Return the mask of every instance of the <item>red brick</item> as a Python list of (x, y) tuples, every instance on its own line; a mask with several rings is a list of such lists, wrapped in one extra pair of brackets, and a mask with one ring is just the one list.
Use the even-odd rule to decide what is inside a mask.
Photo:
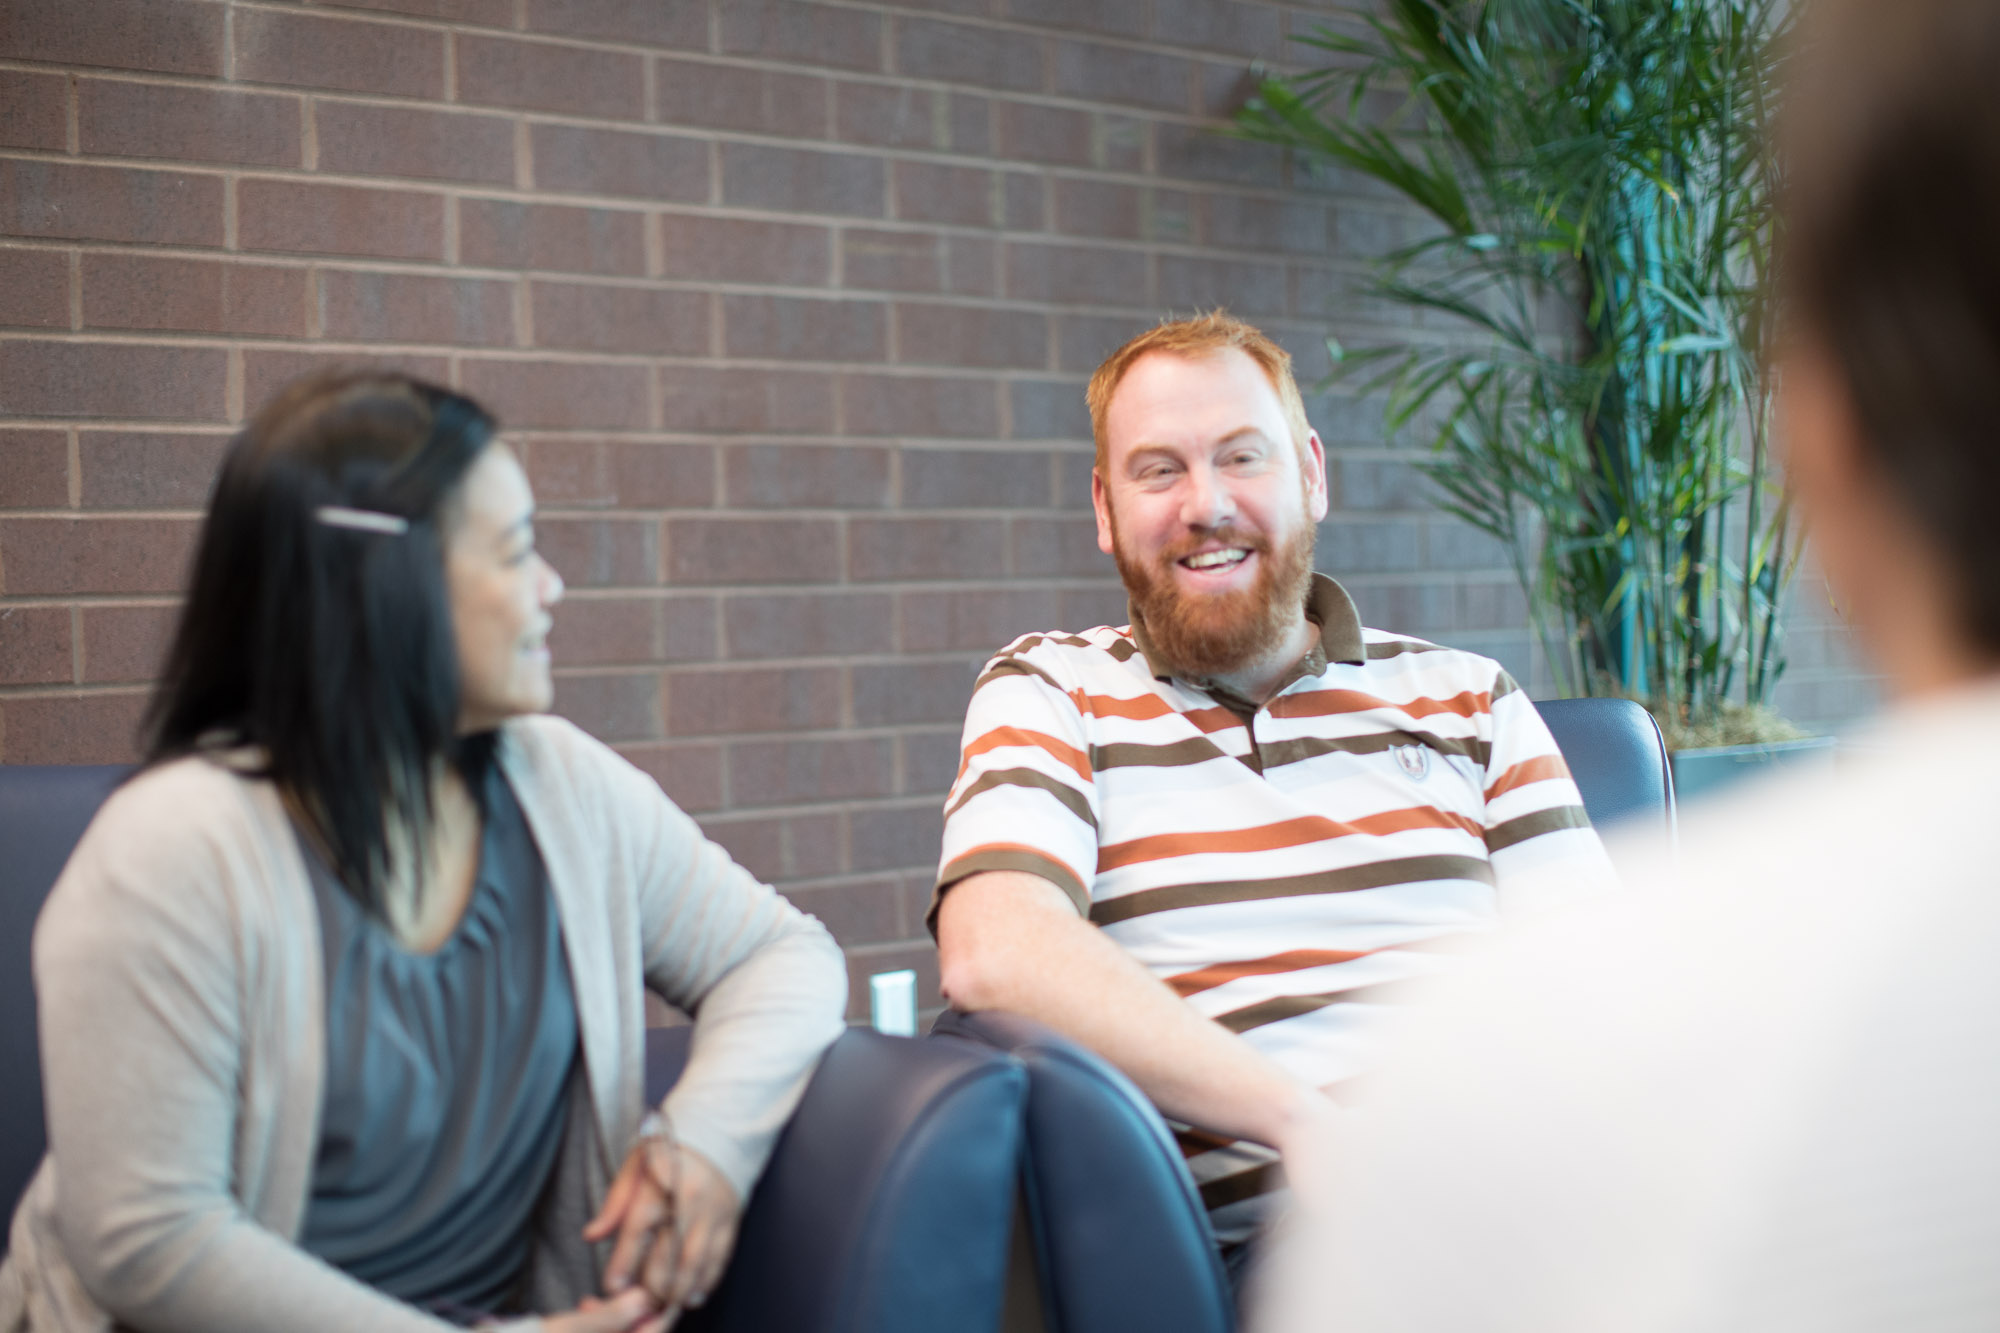
[(1057, 363), (1059, 370), (1088, 374), (1124, 342), (1145, 330), (1148, 321), (1127, 316), (1062, 315), (1055, 320), (1059, 347)]
[(849, 152), (808, 150), (747, 143), (721, 144), (722, 197), (727, 204), (787, 211), (879, 218), (884, 213), (886, 202), (886, 172), (882, 159)]
[(180, 607), (171, 606), (85, 606), (83, 612), (84, 684), (138, 683), (154, 681), (163, 667), (179, 619)]
[(82, 258), (82, 309), (85, 328), (168, 330), (303, 337), (307, 332), (307, 271), (273, 266), (86, 252)]
[(947, 238), (945, 244), (945, 292), (954, 295), (991, 297), (999, 295), (999, 269), (1000, 249), (997, 241), (990, 237), (956, 235)]
[(841, 381), (843, 420), (848, 432), (857, 435), (928, 437), (994, 437), (1000, 431), (996, 385), (986, 380), (935, 377), (847, 375)]
[[(943, 797), (955, 781), (960, 755), (960, 731), (955, 728), (927, 732), (903, 733), (898, 738), (902, 760), (903, 792), (910, 794), (929, 794), (943, 804)], [(929, 886), (927, 882), (923, 887), (927, 897)]]
[(998, 520), (934, 517), (884, 518), (854, 518), (849, 525), (850, 578), (858, 582), (889, 580), (991, 579), (1004, 574), (1007, 555), (1005, 524)]
[(1206, 200), (1205, 238), (1210, 245), (1232, 249), (1277, 250), (1322, 258), (1331, 251), (1331, 212), (1327, 205), (1316, 200), (1261, 197), (1224, 192), (1210, 195)]
[(622, 287), (603, 284), (534, 282), (532, 288), (534, 342), (540, 346), (695, 357), (707, 353), (710, 343), (710, 298), (705, 292)]
[(8, 147), (61, 152), (67, 147), (66, 78), (60, 75), (0, 70), (0, 147)]
[(891, 644), (894, 628), (892, 595), (886, 593), (820, 590), (807, 594), (731, 594), (724, 599), (724, 618), (728, 657), (739, 659), (805, 657), (878, 654)]
[(303, 161), (300, 99), (293, 97), (220, 89), (85, 78), (78, 83), (79, 147), (86, 154), (277, 167), (299, 167)]
[(773, 806), (874, 798), (890, 794), (893, 786), (894, 746), (887, 737), (845, 737), (817, 740), (740, 741), (729, 746), (729, 803), (735, 807)]
[(881, 69), (881, 19), (876, 15), (803, 0), (733, 0), (720, 7), (720, 49), (723, 54), (760, 56), (815, 66), (874, 71)]
[(71, 634), (71, 613), (68, 607), (0, 607), (0, 687), (72, 682), (74, 674), (74, 658)]
[(793, 905), (819, 920), (841, 945), (867, 944), (904, 937), (909, 928), (902, 881), (892, 876), (851, 883), (808, 888), (787, 888), (786, 895)]
[(1040, 91), (1043, 86), (1043, 42), (1025, 33), (927, 19), (899, 18), (895, 26), (896, 69), (904, 77), (1023, 91)]
[(1287, 271), (1281, 263), (1168, 254), (1158, 258), (1158, 302), (1164, 308), (1180, 311), (1222, 306), (1244, 316), (1284, 315), (1288, 310), (1289, 286)]
[(393, 95), (433, 101), (443, 101), (445, 86), (445, 38), (441, 32), (416, 27), (282, 11), (238, 9), (233, 16), (236, 80)]
[(657, 662), (660, 658), (660, 602), (653, 598), (631, 598), (571, 597), (558, 607), (549, 641), (556, 665), (563, 668), (583, 666), (632, 665)]
[(938, 957), (934, 946), (926, 939), (891, 949), (872, 948), (865, 953), (850, 950), (847, 955), (850, 989), (847, 1017), (852, 1022), (866, 1022), (870, 1014), (869, 976), (880, 971), (913, 970), (917, 973), (917, 1000), (920, 1020), (942, 1008), (943, 1003), (939, 989)]
[(1030, 103), (1004, 102), (996, 106), (998, 151), (1004, 156), (1042, 163), (1078, 166), (1098, 165), (1096, 119), (1088, 112)]
[(664, 366), (659, 370), (665, 429), (678, 433), (771, 434), (821, 434), (831, 432), (834, 419), (833, 377), (821, 372), (720, 369), (706, 367)]
[(660, 739), (663, 735), (660, 701), (660, 674), (656, 669), (633, 672), (558, 673), (555, 679), (554, 712), (570, 720), (602, 741), (639, 741)]
[(1008, 243), (1005, 256), (1006, 290), (1010, 297), (1059, 305), (1080, 304), (1151, 308), (1146, 254), (1131, 250), (1042, 243)]
[(1071, 235), (1187, 243), (1195, 241), (1194, 198), (1183, 191), (1085, 180), (1062, 180), (1055, 184), (1055, 227)]
[(706, 821), (710, 835), (720, 842), (740, 864), (762, 879), (780, 883), (794, 879), (823, 877), (845, 871), (845, 817), (838, 812), (714, 819)]
[(0, 249), (0, 324), (11, 327), (67, 329), (70, 324), (69, 301), (69, 255), (62, 250)]
[(905, 363), (950, 365), (986, 368), (1046, 368), (1049, 356), (1048, 320), (1042, 312), (978, 307), (901, 303), (897, 304), (898, 360)]
[[(1094, 469), (1094, 450), (1086, 439), (1084, 447), (1056, 451), (1054, 458), (1056, 476), (1054, 505), (1059, 510), (1089, 511), (1092, 507), (1091, 496)], [(1079, 387), (1074, 393), (1079, 399), (1082, 393)]]
[(459, 203), (460, 260), (466, 264), (523, 270), (552, 270), (612, 276), (642, 276), (645, 272), (644, 214), (639, 211), (539, 204), (468, 198)]
[(1050, 497), (1050, 455), (1040, 450), (905, 449), (902, 454), (902, 506), (911, 509), (1010, 508), (1037, 509), (1048, 507)]
[(711, 741), (688, 744), (623, 744), (616, 747), (622, 756), (653, 778), (680, 809), (692, 813), (719, 810), (722, 805), (722, 746)]
[(33, 429), (0, 429), (0, 509), (35, 508), (64, 508), (68, 506), (68, 475), (69, 467), (67, 437), (64, 431)]
[(656, 587), (659, 582), (659, 524), (655, 520), (559, 518), (545, 515), (537, 517), (536, 536), (539, 551), (570, 585), (577, 587)]
[(282, 180), (245, 179), (237, 187), (239, 243), (243, 249), (441, 261), (444, 254), (444, 202), (440, 195), (416, 191), (386, 190)]
[(223, 190), (220, 178), (176, 172), (23, 160), (0, 160), (0, 235), (34, 236), (220, 247), (223, 237)]
[(830, 231), (821, 226), (736, 218), (662, 213), (664, 273), (673, 278), (797, 286), (824, 286), (829, 281), (831, 246)]
[(934, 802), (926, 801), (918, 806), (858, 809), (850, 816), (851, 867), (858, 872), (935, 866), (942, 837), (942, 811)]
[(217, 76), (223, 73), (224, 6), (192, 0), (93, 0), (87, 5), (71, 0), (9, 0), (0, 32), (0, 59)]
[(115, 432), (86, 430), (79, 433), (80, 495), (85, 509), (205, 509), (228, 443), (227, 435)]
[(339, 369), (375, 368), (398, 371), (439, 385), (450, 379), (450, 361), (440, 355), (376, 352), (245, 349), (244, 353), (244, 403), (253, 413), (285, 384), (301, 376)]
[(1000, 174), (985, 168), (956, 166), (927, 162), (904, 161), (895, 163), (894, 178), (897, 217), (907, 221), (939, 222), (976, 227), (999, 227), (1007, 224), (1005, 195)]
[(480, 360), (464, 361), (461, 380), (467, 392), (494, 406), (503, 421), (514, 427), (551, 427), (565, 429), (645, 428), (651, 411), (647, 369), (642, 365), (557, 362), (542, 360)]
[(1187, 112), (1191, 106), (1194, 85), (1193, 62), (1183, 58), (1087, 42), (1061, 41), (1055, 44), (1053, 66), (1054, 92), (1090, 101), (1116, 103), (1172, 112)]
[(1154, 137), (1158, 176), (1170, 179), (1188, 179), (1213, 183), (1278, 188), (1285, 182), (1283, 151), (1274, 145), (1250, 143), (1224, 135), (1211, 126), (1162, 122), (1155, 128)]
[(1051, 588), (968, 588), (942, 592), (910, 592), (900, 595), (901, 648), (908, 653), (965, 650), (990, 653), (1023, 634), (1054, 626), (1060, 613), (1060, 592)]
[(742, 131), (798, 139), (824, 139), (828, 132), (828, 85), (823, 77), (661, 58), (655, 61), (654, 85), (658, 119), (663, 123)]
[(510, 346), (515, 340), (513, 308), (514, 284), (508, 281), (325, 269), (319, 276), (319, 307), (323, 336), (343, 341), (425, 343), (461, 346)]
[(886, 449), (849, 445), (774, 445), (738, 444), (724, 447), (727, 504), (733, 507), (796, 509), (829, 508), (882, 508), (890, 503), (891, 453)]
[(535, 180), (540, 188), (557, 192), (620, 196), (678, 201), (707, 201), (710, 194), (710, 147), (700, 139), (672, 135), (538, 123), (532, 127)]
[(674, 586), (729, 584), (817, 583), (839, 580), (840, 548), (838, 524), (828, 519), (675, 517), (667, 521), (667, 582)]
[(840, 723), (842, 672), (835, 667), (794, 667), (748, 668), (733, 666), (722, 670), (679, 670), (670, 677), (667, 693), (667, 728), (673, 736), (768, 732), (832, 728)]
[(1018, 517), (1010, 521), (1014, 573), (1018, 576), (1037, 578), (1116, 577), (1114, 562), (1097, 548), (1095, 526), (1090, 516), (1079, 513), (1056, 518)]
[(527, 0), (527, 29), (535, 32), (610, 39), (689, 50), (707, 49), (709, 35), (708, 6), (689, 3), (633, 3), (629, 0)]
[(0, 415), (171, 420), (225, 420), (226, 352), (219, 349), (111, 344), (0, 341)]
[(1013, 380), (1007, 385), (1011, 420), (1010, 436), (1015, 439), (1091, 441), (1092, 431), (1084, 401), (1084, 385), (1080, 382), (1040, 380)]
[(944, 290), (943, 261), (944, 246), (940, 237), (928, 232), (903, 232), (866, 229), (850, 229), (842, 233), (842, 285), (851, 288), (871, 288), (907, 292), (935, 292)]
[(545, 506), (685, 509), (713, 507), (715, 500), (715, 461), (712, 447), (625, 441), (536, 440), (527, 451), (527, 470), (538, 497)]
[(1134, 38), (1147, 36), (1147, 7), (1132, 4), (1130, 0), (1004, 0), (1004, 12), (1007, 17), (1036, 26), (1078, 29)]
[(11, 698), (0, 701), (0, 762), (11, 764), (91, 764), (134, 763), (140, 758), (139, 727), (149, 697), (145, 691)]
[(1065, 589), (1062, 595), (1063, 609), (1059, 624), (1069, 627), (1123, 626), (1129, 623), (1129, 607), (1125, 590), (1117, 581), (1113, 580), (1092, 588)]
[(962, 723), (980, 660), (969, 657), (947, 662), (899, 662), (859, 665), (852, 668), (853, 723), (861, 727), (927, 723)]
[[(841, 81), (835, 84), (836, 136), (845, 141), (879, 147), (968, 151), (968, 146), (952, 144), (947, 112), (949, 95), (944, 89), (917, 87), (902, 83), (890, 84)], [(983, 151), (983, 144), (969, 151)]]
[(59, 519), (0, 519), (0, 579), (8, 596), (61, 595), (84, 593), (179, 593), (199, 526), (194, 520), (98, 518)]
[(505, 117), (321, 101), (316, 110), (319, 170), (330, 173), (397, 177), (512, 186), (516, 181), (514, 123)]
[(884, 361), (887, 353), (887, 319), (885, 306), (881, 302), (846, 299), (825, 300), (756, 295), (730, 295), (723, 302), (727, 354), (733, 357), (853, 362)]
[(1272, 6), (1235, 3), (1231, 0), (1156, 0), (1154, 18), (1156, 40), (1206, 53), (1227, 52), (1281, 64), (1294, 55), (1284, 39), (1280, 12)]
[(644, 118), (644, 60), (635, 54), (497, 37), (460, 35), (456, 44), (458, 99), (463, 102), (600, 118), (638, 120)]
[(516, 0), (316, 0), (322, 6), (391, 12), (486, 26), (513, 27), (516, 15)]

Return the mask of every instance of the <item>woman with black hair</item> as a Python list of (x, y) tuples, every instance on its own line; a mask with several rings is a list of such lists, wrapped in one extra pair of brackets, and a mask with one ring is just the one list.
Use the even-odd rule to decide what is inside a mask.
[[(563, 582), (535, 550), (528, 479), (485, 411), (461, 396), (399, 375), (360, 371), (294, 383), (250, 422), (225, 458), (166, 675), (152, 706), (147, 764), (105, 805), (68, 864), (37, 927), (34, 951), (51, 1149), (17, 1214), (0, 1280), (0, 1330), (428, 1330), (475, 1322), (557, 1333), (661, 1330), (713, 1288), (728, 1254), (742, 1204), (820, 1054), (839, 1032), (847, 984), (841, 956), (825, 931), (731, 861), (637, 769), (553, 717), (547, 636)], [(644, 988), (696, 1015), (692, 1057), (665, 1104), (642, 1117)]]

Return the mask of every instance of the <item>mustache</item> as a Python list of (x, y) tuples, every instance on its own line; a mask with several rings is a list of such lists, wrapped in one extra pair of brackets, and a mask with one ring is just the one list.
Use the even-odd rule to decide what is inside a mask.
[(1164, 549), (1160, 557), (1165, 563), (1175, 563), (1214, 543), (1232, 547), (1239, 547), (1257, 554), (1268, 554), (1271, 549), (1269, 539), (1226, 524), (1220, 528), (1195, 530)]

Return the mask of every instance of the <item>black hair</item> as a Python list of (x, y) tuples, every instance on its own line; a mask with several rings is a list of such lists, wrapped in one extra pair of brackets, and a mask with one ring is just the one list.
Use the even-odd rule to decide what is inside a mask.
[(427, 845), (439, 763), (457, 760), (460, 683), (443, 562), (444, 529), (453, 521), (460, 481), (498, 429), (492, 415), (464, 396), (401, 374), (347, 370), (292, 382), (255, 414), (228, 449), (199, 541), (192, 582), (161, 681), (147, 711), (148, 765), (218, 745), (255, 747), (261, 772), (275, 782), (319, 841), (341, 883), (372, 915), (384, 920), (392, 862)]
[(1818, 5), (1787, 115), (1784, 287), (1797, 328), (1831, 354), (1856, 414), (1864, 457), (1875, 476), (1932, 539), (1948, 571), (1958, 630), (1982, 653), (2000, 656), (2000, 528), (1991, 515), (1992, 496), (2000, 492), (2000, 250), (2000, 109), (1993, 83), (2000, 66), (2000, 5), (1993, 0), (1899, 0), (1891, 5), (1834, 0)]

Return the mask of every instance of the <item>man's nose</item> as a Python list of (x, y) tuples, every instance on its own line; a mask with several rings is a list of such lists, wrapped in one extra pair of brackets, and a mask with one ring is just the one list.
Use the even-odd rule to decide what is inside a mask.
[(1226, 524), (1234, 515), (1233, 495), (1218, 472), (1212, 466), (1198, 465), (1188, 471), (1182, 506), (1182, 520), (1190, 528), (1213, 530)]

